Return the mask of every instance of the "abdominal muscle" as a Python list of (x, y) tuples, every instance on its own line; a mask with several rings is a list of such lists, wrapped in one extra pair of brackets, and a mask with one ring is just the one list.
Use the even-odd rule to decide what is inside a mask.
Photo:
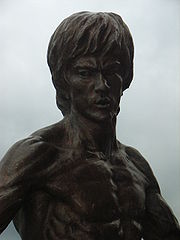
[(135, 240), (141, 240), (141, 227), (139, 223), (134, 220), (125, 221), (121, 222), (121, 220), (117, 219), (113, 221), (107, 222), (89, 222), (83, 219), (77, 214), (68, 206), (64, 204), (56, 203), (58, 204), (50, 204), (48, 210), (48, 214), (44, 228), (43, 235), (43, 240), (61, 240), (59, 239), (68, 240), (72, 239), (77, 240)]

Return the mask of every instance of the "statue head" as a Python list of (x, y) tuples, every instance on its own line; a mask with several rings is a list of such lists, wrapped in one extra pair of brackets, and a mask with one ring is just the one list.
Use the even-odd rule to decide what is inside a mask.
[(70, 85), (69, 79), (67, 76), (67, 72), (73, 60), (79, 57), (88, 55), (99, 56), (97, 55), (105, 56), (111, 53), (116, 53), (121, 60), (122, 84), (122, 89), (123, 91), (129, 87), (133, 77), (133, 60), (134, 52), (133, 41), (129, 29), (120, 16), (114, 13), (106, 13), (100, 12), (96, 13), (86, 12), (80, 12), (72, 15), (62, 21), (53, 34), (50, 40), (47, 56), (48, 62), (52, 76), (52, 80), (56, 90), (56, 97), (57, 105), (64, 115), (69, 114), (71, 105), (70, 92)]

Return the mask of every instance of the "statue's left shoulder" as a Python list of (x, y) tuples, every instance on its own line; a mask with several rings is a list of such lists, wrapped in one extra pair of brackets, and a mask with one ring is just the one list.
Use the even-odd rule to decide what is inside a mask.
[(160, 189), (157, 181), (150, 166), (148, 162), (142, 155), (139, 151), (134, 148), (130, 146), (126, 146), (122, 144), (121, 145), (121, 149), (125, 152), (127, 159), (133, 163), (136, 167), (137, 168), (144, 174), (149, 183), (149, 186), (158, 192), (160, 192)]

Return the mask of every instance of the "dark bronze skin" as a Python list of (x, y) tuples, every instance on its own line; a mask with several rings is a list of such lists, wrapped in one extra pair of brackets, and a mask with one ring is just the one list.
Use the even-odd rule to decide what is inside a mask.
[(148, 163), (138, 151), (122, 144), (116, 138), (116, 118), (120, 110), (119, 105), (124, 90), (129, 87), (133, 74), (133, 44), (130, 32), (120, 16), (112, 13), (96, 13), (82, 12), (73, 15), (63, 21), (52, 36), (48, 50), (48, 61), (57, 95), (57, 104), (64, 116), (62, 121), (37, 131), (25, 139), (18, 142), (9, 150), (0, 163), (0, 232), (2, 232), (12, 219), (22, 240), (142, 240), (180, 240), (180, 230), (179, 225), (171, 210), (161, 195), (158, 184)]

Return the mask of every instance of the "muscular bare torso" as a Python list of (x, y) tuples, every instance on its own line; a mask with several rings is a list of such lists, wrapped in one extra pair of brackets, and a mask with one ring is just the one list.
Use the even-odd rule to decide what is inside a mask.
[(104, 240), (129, 239), (140, 240), (142, 227), (141, 223), (143, 218), (145, 207), (145, 193), (148, 183), (143, 173), (133, 162), (126, 152), (124, 147), (119, 144), (119, 148), (113, 154), (111, 159), (106, 159), (101, 152), (93, 152), (87, 151), (81, 154), (79, 149), (53, 148), (51, 155), (51, 164), (40, 173), (43, 177), (40, 181), (36, 183), (36, 187), (26, 197), (21, 208), (18, 212), (14, 220), (15, 225), (23, 240), (37, 239), (46, 240), (72, 239), (77, 240)]
[(4, 230), (12, 219), (18, 232), (23, 240), (139, 240), (143, 237), (144, 240), (178, 240), (180, 235), (180, 231), (178, 223), (171, 210), (162, 197), (156, 180), (147, 162), (138, 151), (130, 147), (127, 147), (117, 142), (116, 146), (107, 157), (101, 152), (86, 143), (78, 145), (77, 139), (72, 137), (67, 130), (66, 122), (61, 122), (41, 130), (26, 139), (18, 142), (9, 150), (0, 163), (0, 233)]

